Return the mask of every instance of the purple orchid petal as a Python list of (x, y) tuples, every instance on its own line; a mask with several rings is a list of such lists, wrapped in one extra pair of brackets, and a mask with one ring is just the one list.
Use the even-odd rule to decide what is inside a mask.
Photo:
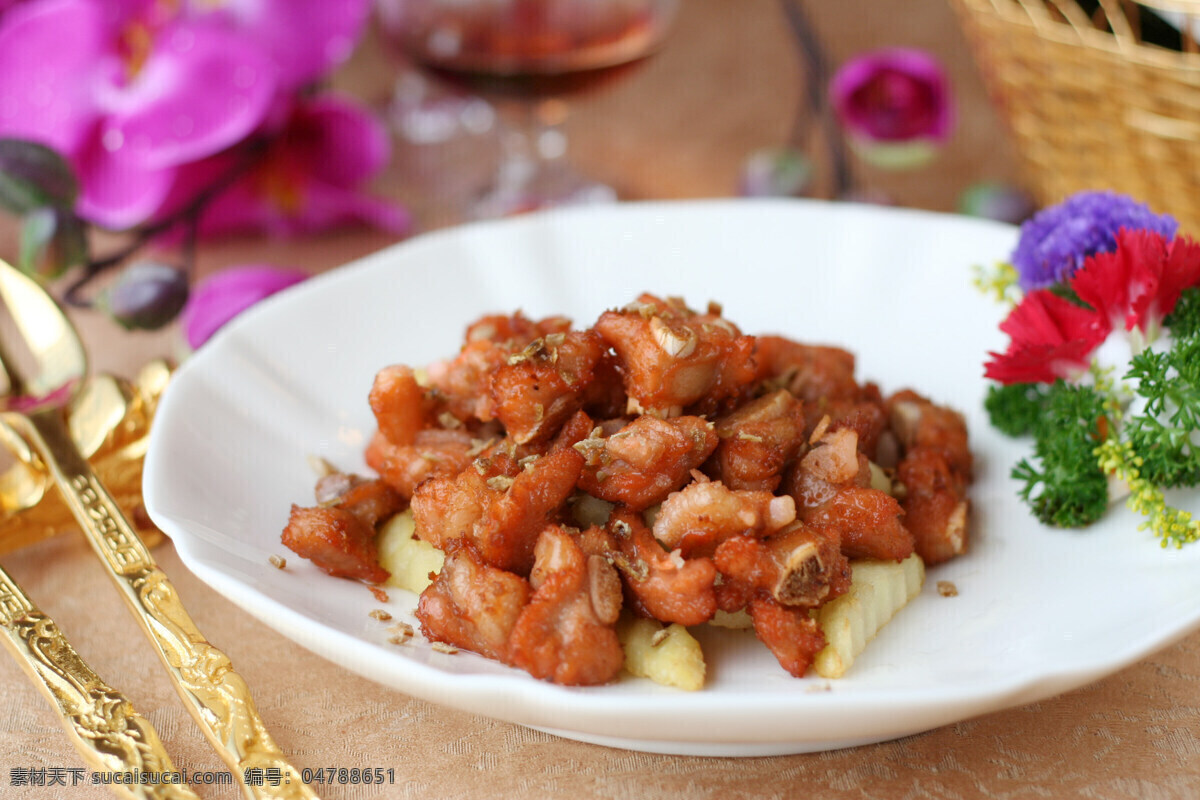
[(390, 139), (381, 121), (351, 100), (326, 93), (297, 108), (293, 123), (296, 133), (292, 141), (298, 156), (308, 161), (314, 177), (338, 186), (350, 186), (373, 177), (388, 163), (390, 156)]
[[(319, 96), (296, 105), (288, 119), (250, 173), (220, 193), (204, 211), (199, 230), (204, 237), (233, 233), (262, 232), (285, 237), (350, 224), (367, 224), (400, 236), (410, 231), (412, 219), (399, 205), (366, 195), (361, 186), (387, 163), (389, 141), (380, 122), (349, 101), (331, 96)], [(189, 165), (179, 171), (172, 196), (163, 209), (176, 208), (227, 170), (231, 161), (222, 155)]]
[(175, 179), (175, 171), (170, 169), (146, 169), (135, 161), (115, 155), (105, 149), (99, 137), (94, 137), (73, 161), (80, 184), (80, 191), (76, 211), (83, 218), (104, 228), (120, 230), (134, 227), (153, 215), (166, 199)]
[(226, 0), (214, 11), (211, 2), (193, 0), (189, 4), (189, 14), (217, 17), (224, 23), (247, 34), (281, 69), (281, 83), (285, 89), (293, 89), (312, 82), (331, 67), (344, 61), (352, 52), (365, 26), (371, 7), (370, 0)]
[(93, 99), (91, 76), (97, 64), (116, 59), (105, 38), (104, 10), (89, 0), (47, 0), (14, 8), (5, 14), (0, 30), (0, 135), (30, 139), (46, 145), (66, 155), (72, 154), (92, 131), (99, 114)]
[(889, 48), (868, 53), (852, 59), (840, 68), (830, 82), (830, 93), (835, 111), (844, 127), (853, 135), (862, 139), (891, 142), (925, 139), (940, 143), (949, 137), (954, 121), (954, 104), (945, 72), (939, 61), (929, 53), (915, 49)]
[(197, 349), (220, 328), (252, 305), (307, 278), (307, 273), (293, 268), (281, 268), (264, 265), (248, 265), (228, 268), (201, 281), (193, 290), (181, 316), (181, 324), (189, 346)]
[(407, 211), (393, 203), (344, 187), (312, 181), (308, 186), (303, 213), (286, 218), (283, 223), (293, 233), (315, 230), (325, 230), (353, 224), (365, 224), (398, 236), (406, 234), (411, 230), (412, 218)]
[(170, 167), (209, 156), (245, 138), (262, 123), (275, 97), (277, 68), (246, 41), (207, 25), (174, 25), (157, 33), (155, 48), (134, 79), (123, 86), (109, 85), (99, 99), (109, 116), (101, 137), (110, 150), (124, 149), (126, 158), (135, 159), (147, 168)]

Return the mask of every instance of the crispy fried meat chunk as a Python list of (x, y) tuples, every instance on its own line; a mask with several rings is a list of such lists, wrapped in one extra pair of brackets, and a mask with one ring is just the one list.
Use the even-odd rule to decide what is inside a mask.
[(962, 415), (951, 409), (937, 405), (911, 390), (904, 390), (888, 398), (889, 424), (900, 444), (901, 457), (895, 473), (902, 489), (902, 505), (906, 513), (905, 521), (916, 542), (916, 550), (927, 564), (936, 564), (966, 552), (968, 546), (967, 523), (969, 507), (965, 492), (972, 478), (973, 458), (969, 449), (966, 425)]
[(951, 468), (942, 452), (930, 448), (918, 447), (909, 451), (897, 469), (897, 479), (906, 488), (902, 505), (906, 513), (905, 523), (914, 538), (916, 551), (927, 565), (934, 565), (966, 552), (968, 504), (961, 478)]
[(535, 550), (535, 561), (530, 580), (535, 593), (521, 612), (509, 640), (509, 663), (526, 670), (536, 677), (567, 685), (595, 685), (611, 681), (623, 667), (624, 655), (614, 628), (621, 606), (621, 585), (615, 569), (601, 556), (587, 556), (572, 537), (559, 526), (549, 526), (540, 534)]
[(434, 476), (455, 476), (472, 462), (471, 452), (476, 442), (464, 429), (428, 428), (417, 432), (410, 444), (395, 445), (379, 431), (372, 438), (365, 452), (365, 459), (368, 466), (406, 499), (411, 499), (416, 487), (423, 481)]
[(376, 531), (348, 510), (331, 507), (302, 507), (292, 504), (288, 522), (281, 535), (281, 543), (300, 556), (310, 560), (318, 567), (330, 575), (349, 578), (371, 583), (383, 583), (390, 574), (379, 565), (375, 537)]
[(438, 391), (448, 410), (461, 421), (476, 419), (485, 422), (494, 418), (490, 387), (491, 375), (508, 362), (509, 357), (521, 351), (537, 338), (566, 332), (570, 326), (569, 321), (562, 317), (552, 317), (534, 323), (519, 312), (510, 316), (487, 316), (474, 323), (468, 328), (464, 345), (457, 356), (452, 360), (430, 364), (427, 371), (432, 384)]
[(914, 448), (927, 448), (940, 452), (952, 470), (963, 478), (965, 482), (969, 482), (972, 474), (973, 460), (969, 447), (967, 430), (964, 418), (960, 413), (949, 408), (937, 405), (911, 390), (904, 390), (889, 397), (887, 403), (890, 429), (896, 434), (905, 453)]
[(857, 451), (857, 433), (853, 428), (827, 429), (814, 448), (806, 453), (788, 479), (786, 490), (796, 501), (798, 518), (811, 525), (837, 530), (843, 551), (849, 558), (871, 558), (901, 561), (913, 552), (913, 537), (901, 520), (904, 512), (897, 500), (884, 492), (870, 487), (870, 470), (866, 457)]
[(686, 626), (701, 624), (712, 618), (717, 606), (714, 585), (717, 573), (712, 561), (704, 557), (685, 559), (676, 551), (668, 553), (655, 539), (638, 514), (628, 509), (617, 509), (607, 525), (620, 551), (615, 563), (621, 568), (633, 609), (666, 623), (677, 622)]
[(805, 404), (807, 416), (814, 420), (827, 412), (819, 405), (834, 400), (856, 400), (860, 393), (860, 388), (854, 377), (856, 364), (854, 354), (837, 347), (803, 344), (778, 336), (758, 336), (757, 361), (760, 378), (782, 386)]
[(779, 485), (783, 468), (798, 455), (805, 441), (805, 424), (802, 406), (787, 390), (778, 390), (748, 403), (715, 422), (719, 443), (709, 463), (713, 475), (731, 489), (774, 491)]
[(620, 310), (606, 311), (597, 322), (594, 328), (616, 352), (626, 391), (635, 406), (631, 410), (663, 417), (678, 415), (685, 408), (703, 400), (706, 405), (705, 411), (711, 412), (724, 400), (740, 396), (755, 376), (754, 337), (745, 336), (731, 323), (721, 317), (718, 309), (712, 307), (707, 314), (697, 314), (677, 299), (664, 300), (644, 293), (633, 303)]
[(591, 331), (572, 331), (537, 338), (518, 353), (509, 356), (506, 362), (492, 373), (490, 383), (492, 413), (504, 426), (510, 437), (518, 444), (547, 439), (555, 433), (569, 417), (584, 405), (586, 389), (592, 383), (596, 368), (607, 347), (597, 334)]
[(433, 403), (424, 390), (418, 383), (412, 369), (403, 365), (392, 365), (383, 368), (376, 374), (368, 398), (370, 407), (375, 417), (380, 434), (390, 443), (398, 446), (411, 445), (418, 433), (431, 424)]
[(723, 584), (733, 584), (745, 599), (764, 592), (783, 606), (814, 608), (844, 593), (849, 589), (851, 577), (849, 561), (841, 551), (839, 538), (836, 531), (796, 523), (764, 540), (741, 536), (728, 539), (718, 547), (713, 560), (723, 579)]
[(804, 677), (817, 653), (824, 648), (826, 641), (815, 619), (811, 618), (806, 609), (787, 607), (779, 603), (767, 594), (755, 595), (746, 608), (753, 621), (755, 634), (775, 656), (782, 667), (790, 674), (796, 677)]
[(717, 446), (718, 439), (712, 425), (701, 417), (685, 416), (665, 420), (643, 415), (605, 438), (602, 430), (596, 431), (596, 435), (578, 443), (574, 448), (587, 457), (579, 485), (587, 493), (610, 502), (623, 504), (635, 510), (641, 510), (661, 501), (686, 483), (692, 470), (700, 466)]
[(853, 485), (839, 488), (830, 500), (802, 514), (802, 520), (809, 524), (838, 529), (842, 550), (849, 558), (868, 558), (901, 561), (914, 552), (913, 536), (901, 521), (904, 511), (895, 498), (880, 490)]
[(426, 637), (502, 661), (508, 661), (509, 641), (522, 610), (530, 600), (531, 592), (527, 581), (518, 575), (490, 566), (483, 561), (470, 543), (457, 542), (448, 548), (448, 555), (439, 573), (421, 595), (415, 614)]
[(428, 479), (417, 488), (411, 501), (418, 537), (442, 549), (452, 540), (465, 538), (473, 542), (481, 559), (489, 565), (525, 574), (532, 568), (537, 537), (546, 525), (557, 520), (560, 510), (579, 478), (584, 459), (574, 448), (564, 447), (539, 457), (532, 457), (524, 466), (502, 453), (477, 461), (454, 478), (436, 477)]
[(792, 522), (796, 515), (794, 499), (788, 496), (774, 496), (768, 491), (733, 491), (718, 481), (696, 481), (673, 493), (663, 502), (653, 524), (653, 536), (665, 546), (672, 549), (679, 548), (684, 557), (710, 556), (722, 541), (735, 536), (767, 536)]
[(383, 481), (340, 473), (331, 473), (318, 482), (316, 492), (319, 505), (314, 507), (292, 505), (288, 522), (281, 535), (282, 544), (331, 575), (350, 578), (370, 583), (380, 583), (388, 579), (389, 573), (379, 565), (375, 540), (377, 524), (389, 518), (404, 507), (404, 499)]

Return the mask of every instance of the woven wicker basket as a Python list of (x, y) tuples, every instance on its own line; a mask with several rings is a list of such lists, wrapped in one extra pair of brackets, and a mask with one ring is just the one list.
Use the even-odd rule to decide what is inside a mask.
[[(1155, 211), (1170, 213), (1181, 222), (1181, 231), (1200, 236), (1200, 56), (1189, 33), (1182, 37), (1182, 50), (1176, 51), (1144, 43), (1137, 34), (1137, 7), (1114, 0), (1102, 0), (1100, 12), (1090, 17), (1072, 0), (952, 0), (997, 108), (1012, 130), (1026, 183), (1039, 202), (1047, 205), (1081, 189), (1114, 189), (1147, 202)], [(1174, 0), (1172, 9), (1200, 14), (1200, 4)]]

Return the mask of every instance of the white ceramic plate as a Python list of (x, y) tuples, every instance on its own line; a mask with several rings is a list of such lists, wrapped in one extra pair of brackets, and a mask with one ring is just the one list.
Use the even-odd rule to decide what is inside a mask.
[[(655, 752), (719, 755), (765, 755), (829, 749), (899, 737), (1064, 692), (1124, 667), (1200, 626), (1200, 547), (1165, 551), (1121, 508), (1086, 533), (1044, 529), (1017, 503), (1007, 471), (1023, 449), (989, 429), (982, 411), (984, 354), (1005, 344), (996, 327), (1002, 310), (971, 287), (971, 266), (1007, 257), (1016, 231), (1002, 225), (919, 212), (814, 203), (731, 201), (623, 206), (553, 213), (424, 235), (289, 290), (237, 319), (179, 369), (158, 412), (146, 465), (145, 499), (153, 519), (172, 537), (186, 565), (219, 592), (294, 640), (340, 665), (412, 696), (588, 741)], [(388, 644), (386, 626), (367, 615), (381, 605), (362, 584), (328, 577), (295, 556), (284, 572), (270, 566), (291, 503), (311, 504), (310, 454), (358, 471), (373, 422), (366, 399), (375, 371), (389, 363), (421, 364), (455, 352), (465, 326), (483, 312), (523, 310), (533, 317), (565, 312), (584, 325), (643, 290), (684, 297), (695, 307), (715, 298), (747, 333), (780, 332), (801, 340), (843, 344), (859, 354), (859, 376), (877, 381), (887, 391), (909, 386), (966, 412), (978, 465), (970, 555), (930, 570), (924, 591), (881, 632), (843, 680), (791, 679), (750, 633), (712, 630), (700, 632), (709, 666), (708, 687), (690, 694), (628, 677), (602, 688), (563, 688), (465, 652), (447, 656), (420, 642), (402, 647)], [(395, 618), (412, 621), (413, 597), (393, 589), (388, 607)], [(941, 597), (934, 586), (941, 579), (955, 582), (959, 596)]]

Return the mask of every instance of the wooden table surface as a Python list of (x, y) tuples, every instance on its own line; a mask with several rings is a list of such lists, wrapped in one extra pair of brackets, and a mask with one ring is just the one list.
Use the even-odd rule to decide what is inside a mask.
[[(202, 630), (230, 655), (255, 692), (256, 703), (278, 741), (300, 767), (377, 767), (394, 770), (394, 785), (336, 786), (321, 793), (331, 798), (581, 798), (586, 797), (857, 798), (1200, 797), (1200, 634), (1196, 634), (1104, 680), (1062, 696), (887, 743), (819, 754), (747, 759), (653, 756), (579, 743), (414, 700), (333, 666), (242, 613), (190, 574), (167, 542), (156, 553)], [(568, 124), (573, 157), (581, 167), (620, 186), (630, 199), (728, 196), (734, 193), (740, 165), (748, 152), (784, 141), (800, 98), (801, 77), (779, 8), (772, 0), (686, 0), (677, 28), (662, 52), (624, 80), (573, 104)], [(934, 166), (914, 173), (879, 173), (857, 166), (862, 183), (887, 191), (900, 204), (952, 211), (963, 188), (982, 179), (1013, 180), (1013, 157), (1002, 127), (989, 105), (952, 14), (939, 0), (878, 3), (868, 0), (808, 4), (835, 60), (868, 47), (899, 43), (937, 52), (950, 67), (960, 106), (956, 136)], [(4, 556), (3, 563), (73, 639), (99, 673), (128, 693), (156, 727), (178, 765), (192, 771), (225, 769), (208, 748), (79, 535), (71, 533)], [(97, 787), (18, 787), (14, 774), (80, 766), (48, 706), (10, 659), (0, 661), (0, 797), (99, 798), (111, 796)], [(317, 273), (392, 244), (388, 237), (371, 231), (346, 231), (303, 240), (242, 239), (207, 243), (200, 250), (201, 272), (251, 260), (299, 266)], [(409, 203), (424, 230), (454, 220), (445, 199), (427, 188), (445, 165), (430, 149), (398, 146), (394, 163), (377, 189)], [(150, 358), (177, 353), (177, 333), (125, 334), (95, 315), (78, 314), (96, 368), (128, 375)], [(337, 85), (382, 105), (398, 65), (372, 37), (337, 77)], [(233, 788), (199, 788), (203, 797), (234, 798)]]

